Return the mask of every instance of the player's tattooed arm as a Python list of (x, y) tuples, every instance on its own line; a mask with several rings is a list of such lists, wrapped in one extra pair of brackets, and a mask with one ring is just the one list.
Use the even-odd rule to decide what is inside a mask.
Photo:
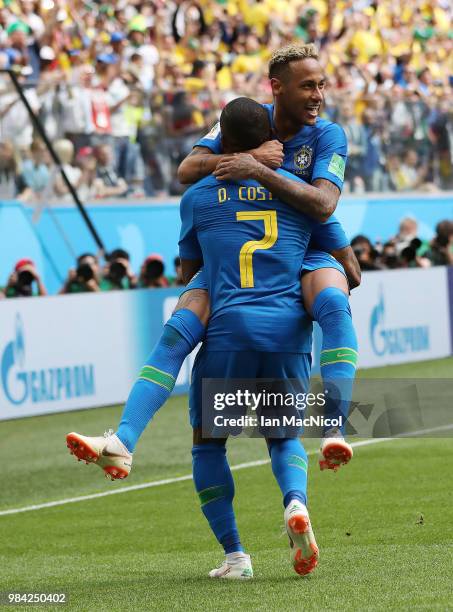
[(218, 163), (224, 156), (217, 154), (213, 154), (209, 148), (205, 147), (196, 146), (186, 158), (181, 163), (178, 168), (177, 175), (178, 179), (181, 184), (192, 184), (210, 174), (214, 171)]
[(351, 246), (348, 246), (341, 249), (331, 251), (331, 255), (341, 263), (345, 271), (349, 284), (351, 290), (359, 286), (361, 282), (361, 269), (358, 261)]
[(334, 212), (341, 192), (331, 181), (323, 179), (316, 179), (312, 185), (295, 181), (279, 174), (258, 162), (249, 154), (240, 154), (232, 156), (225, 156), (218, 165), (214, 173), (219, 180), (230, 180), (253, 179), (258, 181), (276, 197), (290, 205), (297, 210), (320, 222), (326, 221)]
[[(196, 146), (188, 156), (181, 162), (177, 173), (180, 184), (191, 184), (214, 172), (220, 161), (229, 156), (221, 154), (213, 154), (210, 149), (206, 147)], [(279, 168), (284, 161), (283, 146), (278, 140), (271, 140), (264, 143), (259, 147), (248, 152), (255, 159), (266, 166), (273, 169)]]
[(183, 309), (188, 309), (198, 316), (203, 325), (207, 325), (210, 314), (210, 300), (207, 290), (196, 288), (187, 291), (181, 295), (174, 312)]

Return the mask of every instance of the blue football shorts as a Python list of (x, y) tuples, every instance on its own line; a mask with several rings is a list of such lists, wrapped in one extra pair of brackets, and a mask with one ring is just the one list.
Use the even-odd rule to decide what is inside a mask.
[[(279, 393), (299, 393), (308, 391), (311, 371), (311, 353), (269, 353), (253, 351), (217, 351), (207, 350), (202, 346), (196, 357), (192, 371), (192, 377), (189, 398), (190, 423), (193, 428), (202, 427), (203, 379), (221, 379), (230, 381), (232, 379), (247, 379), (252, 382), (258, 379), (275, 379)], [(260, 390), (260, 385), (258, 380), (256, 389), (250, 391)], [(227, 383), (226, 389), (231, 390), (231, 383)], [(272, 390), (276, 390), (273, 386)]]

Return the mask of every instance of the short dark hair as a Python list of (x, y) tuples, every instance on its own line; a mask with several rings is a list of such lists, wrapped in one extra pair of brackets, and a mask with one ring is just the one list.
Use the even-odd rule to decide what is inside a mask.
[(220, 118), (220, 125), (223, 138), (229, 143), (233, 143), (239, 148), (243, 150), (252, 149), (258, 147), (271, 138), (271, 126), (268, 111), (259, 103), (249, 98), (243, 97), (239, 97), (227, 104), (222, 111)]
[(369, 238), (364, 235), (356, 235), (351, 241), (350, 243), (351, 247), (362, 244), (367, 244), (372, 250), (373, 246)]
[(111, 253), (107, 256), (108, 261), (113, 261), (120, 258), (128, 260), (130, 259), (129, 253), (123, 249), (119, 248), (109, 252)]

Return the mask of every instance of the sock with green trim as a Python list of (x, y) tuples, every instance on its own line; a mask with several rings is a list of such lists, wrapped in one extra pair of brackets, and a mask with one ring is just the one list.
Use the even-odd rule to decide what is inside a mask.
[(306, 506), (307, 502), (307, 480), (308, 460), (306, 452), (301, 442), (297, 437), (292, 439), (272, 439), (268, 440), (269, 451), (271, 459), (272, 470), (283, 495), (283, 502), (285, 509), (292, 499), (297, 499)]
[[(341, 419), (341, 423), (338, 428), (344, 436), (346, 420), (348, 416), (354, 381), (358, 356), (357, 349), (357, 339), (352, 320), (348, 297), (338, 288), (331, 287), (323, 290), (317, 295), (312, 308), (314, 318), (322, 329), (321, 372), (324, 388), (327, 392), (326, 399), (325, 417), (336, 421)], [(335, 428), (327, 423), (324, 429), (324, 435), (329, 436)]]
[(170, 395), (184, 360), (204, 337), (205, 329), (198, 317), (191, 311), (187, 309), (181, 309), (173, 314), (165, 326), (162, 335), (141, 371), (128, 397), (116, 435), (131, 453), (132, 453), (140, 436), (158, 409), (163, 405)]
[(233, 508), (234, 482), (226, 456), (226, 449), (224, 445), (213, 442), (204, 444), (194, 445), (192, 450), (193, 462), (193, 478), (196, 490), (199, 496), (202, 511), (219, 543), (223, 546), (226, 554), (243, 551), (238, 532)]

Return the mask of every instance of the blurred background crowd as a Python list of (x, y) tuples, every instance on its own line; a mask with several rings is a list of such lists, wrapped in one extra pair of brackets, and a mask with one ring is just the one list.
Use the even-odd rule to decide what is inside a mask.
[[(453, 221), (446, 219), (437, 224), (435, 237), (430, 241), (423, 240), (418, 237), (418, 223), (413, 217), (406, 217), (401, 220), (397, 234), (385, 242), (377, 242), (373, 244), (365, 235), (357, 235), (352, 239), (351, 244), (363, 271), (381, 270), (403, 268), (427, 268), (439, 265), (453, 265)], [(179, 257), (174, 257), (174, 270), (171, 276), (167, 274), (162, 256), (157, 253), (150, 254), (143, 262), (137, 275), (131, 269), (129, 253), (123, 249), (116, 249), (107, 255), (105, 265), (101, 266), (99, 259), (94, 253), (84, 253), (78, 257), (73, 268), (69, 272), (59, 294), (121, 290), (141, 288), (161, 288), (184, 285)], [(47, 292), (38, 270), (31, 259), (22, 259), (17, 262), (8, 279), (5, 287), (0, 288), (0, 298), (44, 296)]]
[[(176, 178), (176, 168), (198, 137), (211, 128), (224, 104), (242, 94), (265, 102), (271, 99), (266, 65), (272, 50), (292, 41), (315, 42), (319, 48), (329, 81), (323, 115), (343, 125), (349, 141), (346, 192), (432, 190), (453, 188), (453, 45), (452, 4), (450, 0), (342, 0), (115, 0), (105, 4), (100, 0), (0, 0), (0, 68), (16, 68), (30, 105), (39, 116), (62, 161), (68, 177), (78, 189), (83, 200), (129, 196), (177, 195), (183, 190)], [(37, 138), (28, 115), (6, 73), (0, 75), (0, 196), (13, 192), (25, 201), (56, 197), (60, 202), (70, 197), (66, 186), (57, 174), (43, 143)]]

